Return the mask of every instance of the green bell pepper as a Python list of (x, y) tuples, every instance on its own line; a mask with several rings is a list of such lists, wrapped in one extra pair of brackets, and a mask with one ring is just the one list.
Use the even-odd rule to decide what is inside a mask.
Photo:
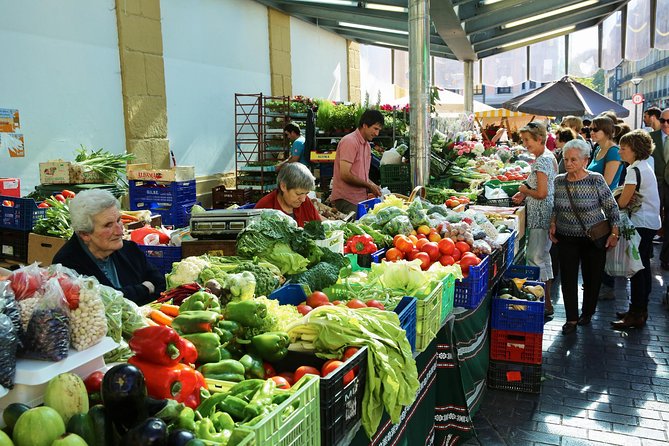
[(219, 335), (212, 332), (205, 333), (198, 333), (182, 335), (183, 338), (188, 340), (194, 345), (197, 350), (198, 354), (197, 362), (201, 364), (207, 363), (218, 362), (224, 359), (230, 359), (231, 355), (221, 344)]
[(225, 430), (217, 431), (214, 422), (208, 418), (204, 418), (198, 422), (195, 434), (199, 439), (226, 444), (230, 437), (232, 432), (229, 430)]
[(172, 321), (172, 328), (177, 331), (181, 335), (186, 334), (190, 334), (207, 332), (211, 332), (215, 323), (222, 318), (220, 313), (213, 311), (188, 311), (182, 312)]
[(196, 427), (195, 418), (195, 411), (189, 407), (185, 407), (180, 412), (176, 422), (176, 427), (185, 429), (191, 431), (195, 431)]
[(206, 378), (229, 381), (240, 382), (244, 380), (245, 367), (238, 361), (231, 359), (227, 359), (214, 363), (209, 363), (201, 365), (198, 369), (204, 376)]
[(252, 349), (264, 360), (270, 362), (275, 362), (279, 361), (285, 357), (288, 351), (288, 347), (290, 344), (290, 339), (287, 333), (283, 332), (268, 332), (266, 333), (254, 336), (251, 340)]
[(180, 306), (180, 313), (188, 311), (198, 311), (209, 310), (220, 311), (220, 304), (217, 297), (214, 295), (205, 291), (198, 291), (184, 300)]
[(244, 376), (248, 379), (255, 378), (264, 379), (265, 373), (262, 359), (255, 355), (251, 354), (247, 354), (241, 357), (239, 361), (245, 369)]
[(256, 393), (244, 410), (245, 419), (250, 420), (254, 418), (267, 413), (269, 407), (272, 403), (272, 399), (276, 386), (275, 382), (271, 379), (267, 379)]
[(213, 414), (211, 418), (218, 432), (225, 430), (233, 430), (235, 426), (235, 423), (230, 414), (224, 411), (220, 411)]
[(265, 304), (251, 300), (246, 301), (232, 302), (227, 304), (224, 315), (225, 319), (234, 321), (245, 327), (258, 328), (262, 326), (264, 318), (267, 316), (267, 308)]

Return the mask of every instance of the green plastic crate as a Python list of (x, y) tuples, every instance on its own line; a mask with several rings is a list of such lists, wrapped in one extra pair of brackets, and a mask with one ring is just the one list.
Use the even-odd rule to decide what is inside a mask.
[[(303, 386), (256, 425), (242, 427), (252, 433), (252, 439), (245, 439), (242, 444), (249, 446), (321, 446), (320, 417), (320, 395), (319, 391), (320, 377), (307, 374), (298, 382), (306, 381)], [(235, 384), (231, 382), (207, 380), (209, 391), (225, 391)], [(292, 405), (295, 409), (286, 419), (281, 416), (283, 411)]]
[(485, 183), (483, 187), (488, 186), (492, 188), (501, 188), (505, 192), (511, 197), (517, 193), (519, 187), (522, 183), (522, 181), (501, 181), (496, 179), (492, 179)]
[(441, 312), (440, 323), (443, 323), (453, 310), (454, 306), (455, 278), (451, 273), (442, 280), (443, 287), (442, 289), (442, 293)]
[(435, 338), (440, 326), (441, 320), (442, 294), (443, 286), (443, 282), (437, 282), (436, 286), (431, 290), (428, 296), (424, 297), (416, 296), (417, 301), (416, 314), (416, 351), (420, 352), (426, 349), (431, 342)]

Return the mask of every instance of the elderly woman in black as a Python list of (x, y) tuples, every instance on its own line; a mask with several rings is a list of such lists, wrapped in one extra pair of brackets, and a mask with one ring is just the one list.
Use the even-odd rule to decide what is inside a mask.
[[(558, 254), (561, 274), (561, 284), (567, 321), (562, 328), (563, 335), (574, 332), (578, 325), (588, 325), (595, 311), (606, 258), (606, 249), (617, 244), (619, 233), (618, 225), (620, 220), (618, 206), (603, 176), (586, 170), (590, 149), (585, 141), (575, 139), (567, 143), (563, 149), (563, 159), (567, 173), (558, 175), (555, 180), (554, 205), (549, 232), (552, 242), (560, 245)], [(599, 247), (588, 237), (586, 230), (607, 218), (612, 229), (603, 249)], [(578, 310), (578, 276), (579, 264), (583, 280), (583, 301), (580, 317)]]

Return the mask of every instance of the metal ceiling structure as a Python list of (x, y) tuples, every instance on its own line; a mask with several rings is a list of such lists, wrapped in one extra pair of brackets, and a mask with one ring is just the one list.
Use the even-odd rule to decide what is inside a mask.
[[(464, 61), (475, 61), (499, 53), (597, 25), (614, 12), (624, 7), (630, 0), (430, 0), (430, 53), (435, 56)], [(362, 44), (381, 46), (396, 49), (408, 50), (408, 0), (380, 0), (366, 1), (332, 0), (255, 0), (260, 3)]]

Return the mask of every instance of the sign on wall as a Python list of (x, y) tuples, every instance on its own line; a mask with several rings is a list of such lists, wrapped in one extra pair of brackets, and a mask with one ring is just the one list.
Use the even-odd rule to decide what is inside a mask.
[(23, 134), (17, 133), (15, 132), (20, 129), (20, 122), (19, 111), (16, 109), (8, 109), (0, 108), (0, 151), (9, 153), (10, 158), (21, 158), (25, 157), (24, 138)]

